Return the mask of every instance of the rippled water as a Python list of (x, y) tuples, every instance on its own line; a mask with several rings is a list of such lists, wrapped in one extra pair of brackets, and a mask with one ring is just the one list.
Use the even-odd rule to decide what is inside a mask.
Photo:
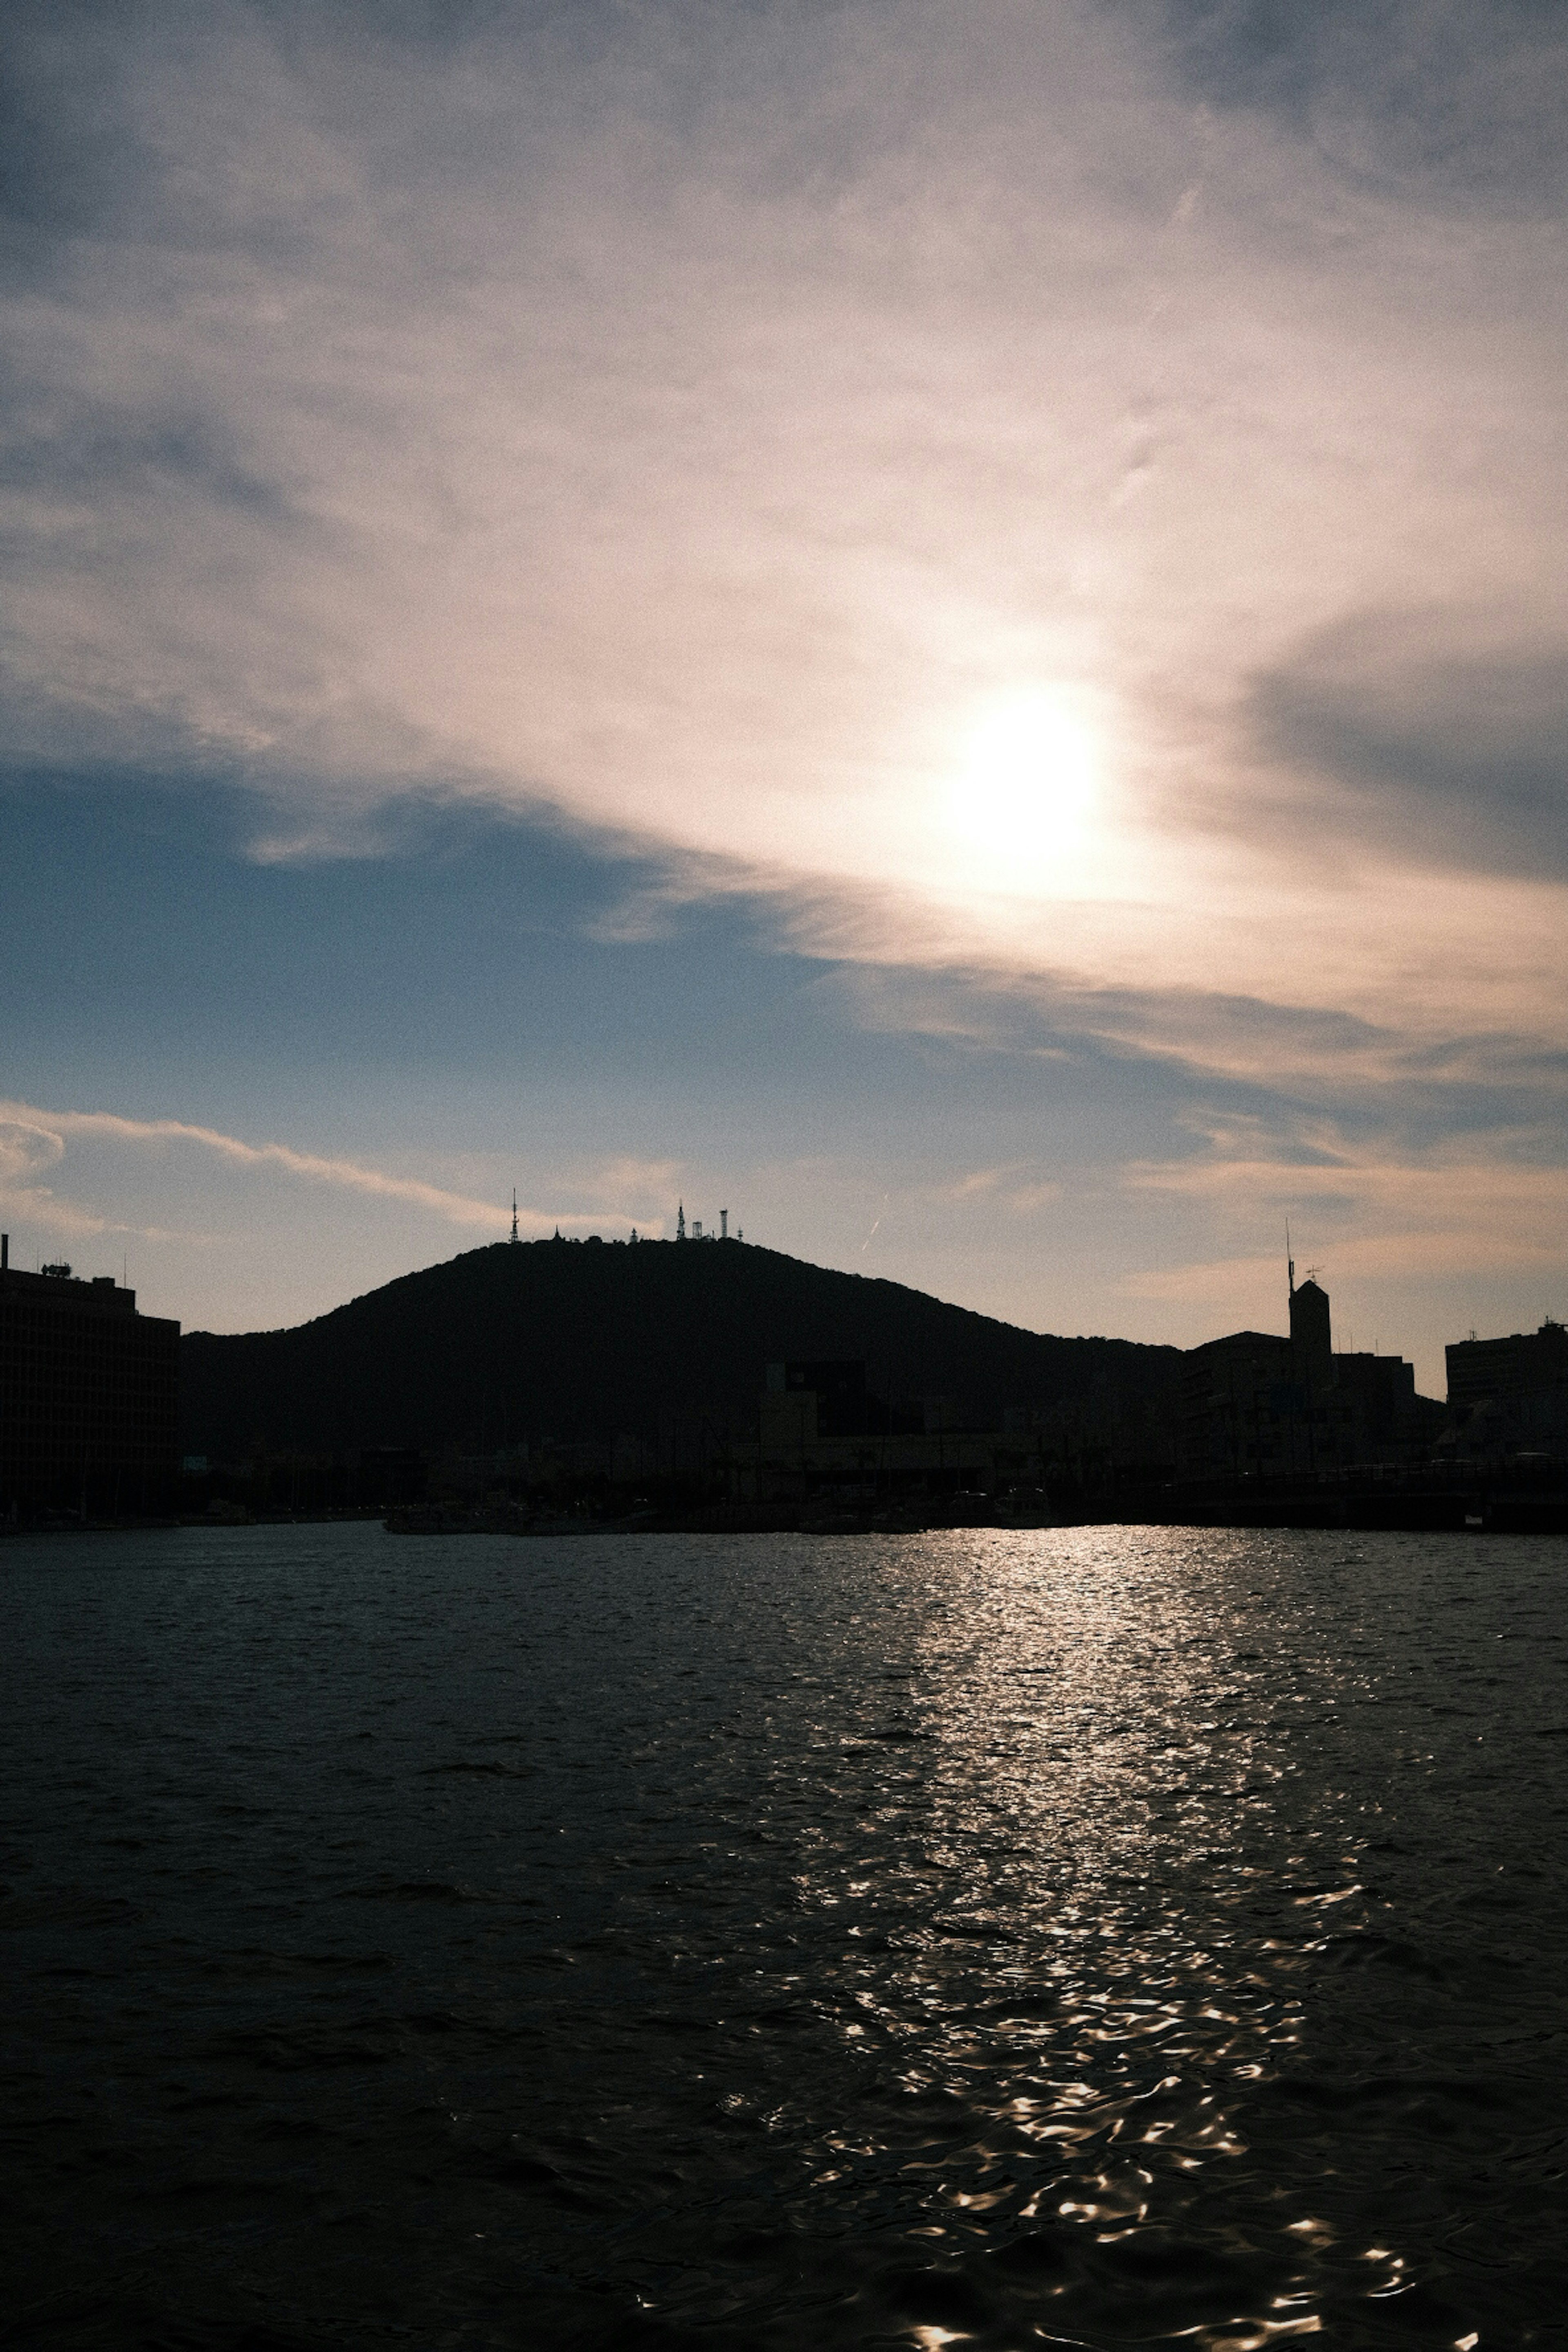
[(12, 1541), (0, 1553), (9, 1699), (0, 1724), (8, 2342), (97, 2347), (477, 2347), (1260, 2346), (1300, 2333), (1348, 2347), (1564, 2342), (1568, 1547), (1553, 1540), (1111, 1529), (845, 1538), (397, 1539), (363, 1526)]

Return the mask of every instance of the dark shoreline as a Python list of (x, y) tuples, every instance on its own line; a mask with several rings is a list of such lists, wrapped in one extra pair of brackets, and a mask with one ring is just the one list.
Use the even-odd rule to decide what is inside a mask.
[(437, 1503), (293, 1513), (236, 1509), (220, 1517), (193, 1514), (146, 1518), (70, 1520), (0, 1527), (0, 1538), (103, 1535), (246, 1526), (293, 1527), (378, 1524), (395, 1536), (498, 1535), (541, 1539), (612, 1535), (911, 1535), (965, 1529), (1030, 1531), (1092, 1527), (1135, 1527), (1563, 1536), (1568, 1533), (1568, 1488), (1533, 1480), (1527, 1483), (1319, 1485), (1287, 1492), (1136, 1490), (1108, 1497), (1063, 1497), (1055, 1506), (1013, 1509), (978, 1496), (922, 1508), (908, 1504), (843, 1507), (827, 1500), (769, 1505), (716, 1504), (610, 1514)]
[(1432, 1533), (1568, 1534), (1568, 1494), (1441, 1487), (1411, 1493), (1374, 1489), (1360, 1492), (1317, 1491), (1289, 1496), (1130, 1496), (1099, 1504), (1014, 1513), (977, 1497), (972, 1509), (837, 1508), (826, 1506), (717, 1506), (667, 1512), (641, 1511), (617, 1517), (430, 1505), (401, 1506), (384, 1520), (388, 1532), (402, 1535), (489, 1534), (544, 1538), (615, 1534), (915, 1534), (977, 1528), (1020, 1531), (1100, 1526)]

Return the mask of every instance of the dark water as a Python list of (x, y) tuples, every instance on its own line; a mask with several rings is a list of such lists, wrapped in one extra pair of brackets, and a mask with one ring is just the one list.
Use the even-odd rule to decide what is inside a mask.
[(1563, 1996), (1568, 1942), (1568, 1544), (1550, 1540), (1110, 1530), (875, 1538), (398, 1539), (356, 1527), (13, 1542), (0, 1550), (6, 1700), (1, 1728), (5, 2343), (98, 2347), (1259, 2347), (1316, 2332), (1335, 2347), (1568, 2343), (1568, 2073)]

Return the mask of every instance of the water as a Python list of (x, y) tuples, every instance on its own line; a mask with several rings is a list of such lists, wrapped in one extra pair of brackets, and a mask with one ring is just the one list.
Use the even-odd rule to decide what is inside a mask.
[(399, 1539), (357, 1526), (14, 1541), (0, 1549), (8, 1700), (1, 1725), (5, 2344), (287, 2352), (318, 2347), (804, 2347), (1172, 2344), (1232, 2352), (1318, 2331), (1337, 2347), (1563, 2344), (1563, 2312), (1568, 1544), (1552, 1540), (1109, 1529), (847, 1538)]

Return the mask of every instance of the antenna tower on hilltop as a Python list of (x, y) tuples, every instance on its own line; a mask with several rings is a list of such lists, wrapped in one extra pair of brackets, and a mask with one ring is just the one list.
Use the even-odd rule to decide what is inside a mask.
[(512, 1201), (510, 1233), (510, 1242), (514, 1246), (520, 1244), (517, 1193), (514, 1186)]
[(1286, 1234), (1288, 1262), (1288, 1281), (1289, 1294), (1293, 1297), (1295, 1288), (1295, 1270), (1290, 1241), (1289, 1223), (1287, 1218), (1285, 1230)]

